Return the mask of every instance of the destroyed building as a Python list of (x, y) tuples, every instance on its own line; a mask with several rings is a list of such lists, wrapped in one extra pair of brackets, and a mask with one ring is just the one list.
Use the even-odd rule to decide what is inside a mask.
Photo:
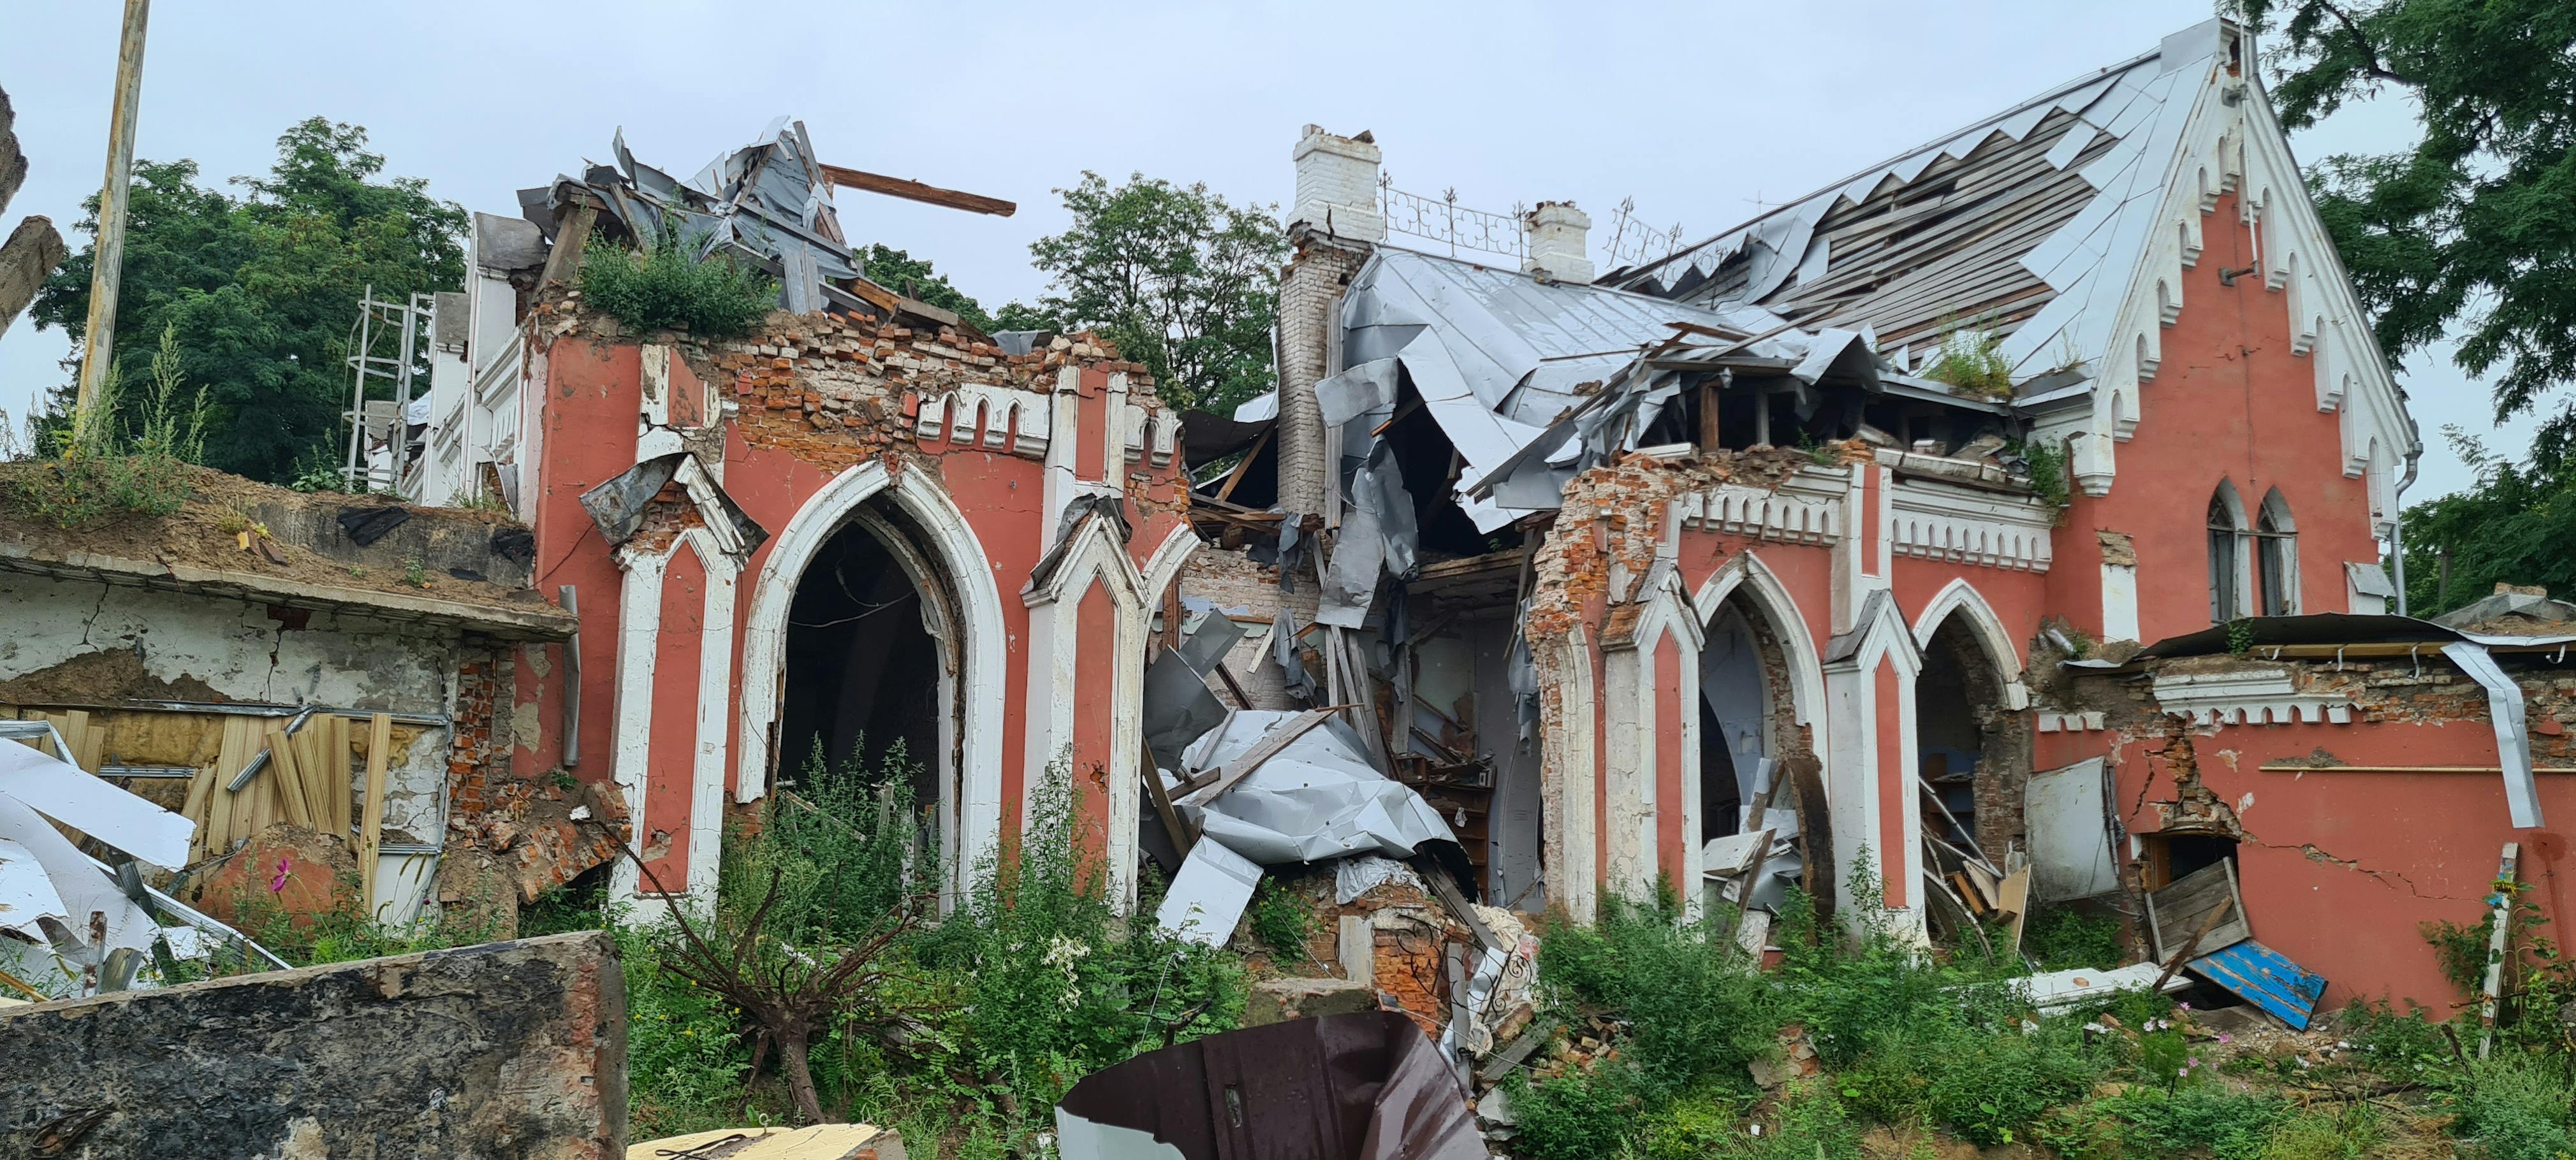
[[(1747, 912), (1736, 936), (1756, 951), (1793, 883), (1839, 913), (1879, 906), (1911, 938), (2000, 909), (2099, 899), (2132, 918), (2141, 951), (2167, 957), (2155, 893), (2219, 865), (2247, 936), (2354, 995), (2431, 997), (2439, 977), (2352, 942), (2350, 910), (2387, 940), (2432, 917), (2472, 922), (2500, 845), (2541, 820), (2533, 754), (2564, 762), (2569, 685), (2558, 630), (2406, 619), (2385, 572), (2420, 441), (2231, 23), (2213, 20), (1696, 244), (1604, 270), (1582, 209), (1560, 201), (1475, 226), (1383, 185), (1378, 142), (1310, 127), (1297, 139), (1277, 334), (1280, 389), (1227, 415), (1179, 413), (1137, 365), (1087, 335), (989, 334), (867, 278), (833, 188), (891, 188), (821, 161), (803, 127), (786, 121), (683, 181), (628, 154), (522, 192), (517, 216), (475, 215), (466, 291), (443, 297), (410, 485), (428, 500), (493, 495), (526, 527), (510, 622), (447, 615), (445, 714), (491, 690), (489, 747), (448, 758), (447, 801), (564, 776), (620, 808), (649, 875), (618, 866), (619, 895), (713, 890), (725, 818), (822, 762), (902, 740), (944, 865), (961, 878), (1008, 846), (1049, 783), (1069, 789), (1114, 898), (1131, 903), (1148, 857), (1211, 919), (1239, 907), (1265, 866), (1438, 850), (1451, 865), (1421, 885), (1514, 912), (1588, 919), (1667, 880), (1694, 912)], [(629, 330), (582, 299), (586, 238), (628, 247), (668, 236), (776, 277), (783, 309), (740, 339)], [(1444, 896), (1495, 966), (1524, 948)], [(273, 674), (241, 697), (280, 703), (339, 697)]]

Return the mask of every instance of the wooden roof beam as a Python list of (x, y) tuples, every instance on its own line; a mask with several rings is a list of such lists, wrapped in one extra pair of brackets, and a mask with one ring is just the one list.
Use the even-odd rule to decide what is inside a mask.
[(1010, 201), (936, 187), (915, 181), (891, 177), (823, 163), (821, 168), (826, 179), (833, 185), (966, 211), (1008, 217), (1016, 213), (1016, 204)]

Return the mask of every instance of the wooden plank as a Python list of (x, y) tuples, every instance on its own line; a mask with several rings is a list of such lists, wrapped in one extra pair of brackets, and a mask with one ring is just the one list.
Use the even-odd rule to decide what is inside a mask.
[(1254, 460), (1271, 440), (1275, 427), (1262, 432), (1234, 466), (1230, 469), (1214, 497), (1220, 501), (1228, 500)]
[[(271, 756), (266, 778), (261, 779), (270, 789), (283, 820), (306, 829), (312, 828), (314, 819), (305, 792), (294, 741), (280, 726), (271, 726), (266, 732), (266, 740)], [(259, 788), (259, 783), (254, 783), (254, 792)]]
[(191, 778), (188, 793), (180, 811), (181, 815), (197, 825), (191, 837), (191, 861), (195, 860), (198, 851), (203, 848), (206, 830), (205, 820), (218, 775), (214, 764), (199, 767), (197, 774)]
[(378, 857), (383, 819), (388, 769), (392, 745), (392, 717), (378, 712), (370, 717), (364, 796), (358, 831), (358, 857), (361, 880), (361, 909), (373, 919)]
[(2296, 1030), (2306, 1031), (2327, 981), (2250, 938), (2235, 945), (2189, 961), (2187, 969), (2214, 984), (2237, 995)]
[(2170, 957), (2205, 916), (2223, 903), (2233, 903), (2232, 916), (2214, 929), (2202, 945), (2211, 953), (2253, 936), (2235, 884), (2233, 859), (2226, 859), (2194, 872), (2146, 896), (2151, 937), (2158, 960)]
[(2214, 926), (2234, 909), (2233, 898), (2222, 898), (2220, 906), (2209, 913), (2194, 930), (2189, 940), (2166, 963), (2149, 990), (2150, 994), (2162, 992), (2165, 984), (2187, 960), (2191, 958)]
[(1141, 773), (1148, 795), (1167, 834), (1182, 857), (1186, 858), (1193, 846), (1195, 835), (1177, 810), (1162, 780), (1150, 750), (1140, 745), (1141, 761)]
[(1307, 710), (1294, 717), (1275, 725), (1245, 754), (1225, 764), (1212, 780), (1189, 791), (1181, 799), (1194, 804), (1203, 804), (1225, 793), (1300, 736), (1326, 720), (1335, 712), (1349, 706), (1334, 706)]
[(328, 813), (331, 823), (331, 832), (345, 839), (351, 834), (353, 821), (352, 759), (352, 724), (347, 718), (335, 714), (329, 719), (330, 737), (327, 770), (331, 803)]
[(1479, 944), (1489, 949), (1512, 950), (1503, 945), (1499, 937), (1477, 914), (1447, 870), (1432, 856), (1418, 853), (1408, 860), (1433, 894), (1453, 916), (1470, 929)]
[(885, 176), (826, 163), (819, 166), (823, 175), (832, 185), (972, 212), (1008, 217), (1016, 212), (1016, 204), (1006, 200), (932, 186), (916, 181)]
[(215, 780), (198, 833), (199, 847), (196, 855), (200, 860), (229, 850), (233, 812), (240, 795), (224, 790), (223, 782), (248, 761), (255, 750), (250, 741), (250, 727), (256, 719), (232, 717), (223, 720), (215, 767)]

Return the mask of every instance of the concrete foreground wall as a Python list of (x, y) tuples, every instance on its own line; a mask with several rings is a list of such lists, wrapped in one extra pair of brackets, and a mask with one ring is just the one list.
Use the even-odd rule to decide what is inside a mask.
[(584, 932), (0, 1010), (0, 1157), (384, 1158), (469, 1156), (542, 1160), (621, 1159), (626, 1147), (625, 1000), (616, 945), (602, 932)]

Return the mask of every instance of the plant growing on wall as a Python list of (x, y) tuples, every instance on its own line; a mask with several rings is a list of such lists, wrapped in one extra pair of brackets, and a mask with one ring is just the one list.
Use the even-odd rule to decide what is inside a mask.
[(582, 295), (592, 309), (605, 313), (636, 333), (678, 328), (702, 339), (737, 338), (754, 332), (778, 302), (776, 282), (737, 263), (730, 254), (699, 255), (695, 239), (682, 237), (675, 223), (632, 250), (594, 237), (585, 249), (580, 282)]
[(98, 526), (128, 515), (165, 516), (179, 510), (192, 492), (190, 467), (202, 453), (207, 411), (204, 388), (183, 404), (183, 383), (175, 327), (166, 325), (151, 364), (152, 386), (137, 399), (126, 401), (119, 368), (110, 369), (91, 406), (72, 415), (58, 452), (13, 479), (6, 493), (12, 507), (26, 516), (67, 530)]
[(2012, 367), (1999, 353), (2004, 338), (2001, 334), (1962, 328), (1949, 331), (1925, 367), (1923, 377), (1948, 384), (1970, 394), (1993, 399), (2009, 399), (2013, 390)]

